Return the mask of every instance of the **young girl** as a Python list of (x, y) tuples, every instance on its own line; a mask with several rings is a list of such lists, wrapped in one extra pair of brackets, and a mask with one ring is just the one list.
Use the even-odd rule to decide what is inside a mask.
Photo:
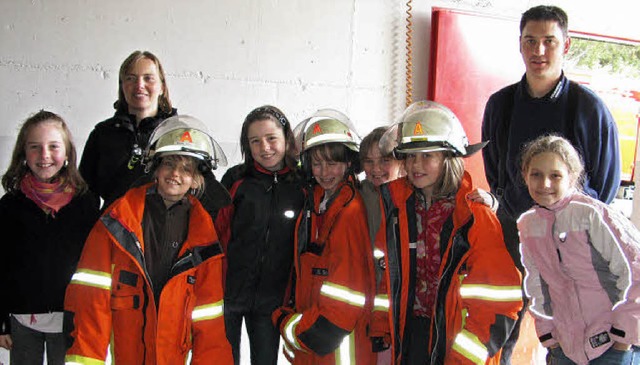
[(388, 317), (374, 321), (379, 338), (392, 348), (392, 364), (480, 364), (499, 361), (499, 351), (510, 332), (521, 304), (521, 281), (519, 273), (505, 248), (498, 220), (488, 206), (472, 201), (468, 196), (473, 190), (472, 178), (464, 169), (463, 158), (480, 150), (486, 143), (470, 145), (458, 119), (449, 109), (435, 102), (423, 101), (409, 105), (398, 124), (388, 129), (381, 141), (384, 153), (395, 149), (396, 154), (403, 157), (407, 176), (381, 186), (383, 220), (376, 239), (377, 250), (381, 255), (376, 264), (384, 271), (376, 302), (377, 312), (386, 313)]
[(373, 240), (379, 227), (380, 214), (379, 197), (379, 185), (396, 179), (404, 174), (401, 161), (395, 158), (392, 152), (386, 154), (382, 154), (379, 147), (379, 141), (386, 130), (385, 126), (376, 128), (363, 138), (359, 152), (360, 162), (365, 174), (365, 180), (361, 182), (360, 190), (367, 208), (368, 223), (370, 235)]
[(69, 130), (61, 117), (51, 112), (42, 110), (28, 118), (20, 129), (9, 168), (2, 178), (2, 185), (6, 193), (0, 200), (0, 230), (3, 236), (0, 260), (0, 287), (4, 293), (0, 303), (0, 346), (10, 350), (11, 364), (42, 365), (45, 344), (48, 364), (63, 364), (66, 349), (62, 332), (64, 293), (80, 256), (85, 239), (98, 217), (99, 202), (88, 190), (76, 167), (76, 151)]
[(307, 192), (308, 198), (304, 209), (297, 222), (295, 246), (295, 302), (290, 306), (282, 306), (273, 313), (273, 319), (284, 340), (284, 354), (294, 364), (372, 364), (371, 344), (367, 336), (366, 327), (373, 291), (371, 248), (368, 234), (364, 204), (356, 188), (355, 172), (358, 171), (357, 136), (345, 115), (333, 110), (321, 110), (298, 126), (295, 133), (302, 155), (302, 167), (312, 184)]
[(209, 171), (225, 158), (217, 143), (208, 135), (202, 122), (189, 116), (174, 116), (161, 123), (151, 136), (149, 149), (145, 154), (152, 165), (155, 182), (131, 189), (107, 209), (89, 235), (77, 269), (67, 290), (65, 301), (65, 331), (72, 337), (66, 359), (67, 363), (82, 364), (104, 363), (110, 345), (113, 363), (159, 365), (185, 364), (191, 356), (191, 364), (229, 364), (233, 363), (230, 345), (226, 341), (223, 314), (222, 251), (210, 216), (196, 198), (204, 188), (203, 172)]
[(541, 342), (548, 349), (547, 364), (636, 364), (640, 356), (637, 346), (640, 342), (639, 323), (640, 281), (640, 234), (626, 218), (603, 203), (579, 191), (584, 170), (580, 155), (566, 139), (552, 135), (539, 137), (525, 148), (522, 159), (522, 173), (529, 192), (536, 205), (521, 216), (518, 222), (521, 244), (522, 261), (526, 271), (525, 291), (530, 300), (529, 309), (535, 320), (537, 333)]
[(279, 109), (273, 106), (266, 105), (254, 109), (246, 117), (242, 127), (240, 143), (245, 162), (228, 170), (222, 180), (232, 197), (233, 203), (220, 211), (215, 223), (226, 251), (227, 263), (225, 293), (225, 317), (227, 336), (232, 346), (236, 365), (240, 362), (239, 354), (242, 322), (244, 318), (249, 338), (252, 364), (277, 364), (280, 331), (271, 323), (271, 313), (288, 300), (285, 294), (291, 275), (293, 256), (293, 243), (296, 218), (304, 202), (301, 179), (298, 172), (294, 140), (289, 121)]

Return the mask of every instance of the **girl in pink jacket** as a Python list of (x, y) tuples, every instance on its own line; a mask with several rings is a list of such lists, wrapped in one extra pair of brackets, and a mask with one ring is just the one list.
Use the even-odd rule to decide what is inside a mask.
[(525, 147), (522, 160), (522, 173), (529, 192), (536, 204), (518, 219), (522, 261), (526, 271), (524, 286), (530, 301), (529, 309), (535, 319), (537, 333), (542, 344), (548, 349), (547, 364), (635, 364), (640, 362), (640, 281), (640, 233), (624, 216), (599, 201), (584, 194), (580, 189), (584, 168), (579, 154), (567, 140), (558, 136), (542, 136)]

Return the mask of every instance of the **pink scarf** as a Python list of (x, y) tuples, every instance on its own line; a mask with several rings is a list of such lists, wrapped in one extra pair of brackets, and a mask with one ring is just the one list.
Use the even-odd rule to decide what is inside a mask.
[(36, 179), (31, 173), (27, 173), (21, 181), (20, 186), (21, 191), (30, 199), (36, 203), (44, 212), (53, 216), (61, 209), (71, 201), (75, 193), (75, 188), (69, 184), (65, 184), (64, 178), (60, 178), (55, 180), (51, 183), (42, 182)]

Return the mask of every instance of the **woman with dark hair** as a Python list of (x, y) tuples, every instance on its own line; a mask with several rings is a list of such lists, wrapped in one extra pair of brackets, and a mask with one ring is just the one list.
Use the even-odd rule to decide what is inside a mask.
[(79, 167), (80, 172), (92, 191), (104, 200), (103, 209), (127, 191), (136, 180), (145, 174), (141, 161), (142, 153), (147, 146), (150, 134), (161, 121), (176, 114), (176, 110), (172, 107), (164, 70), (158, 58), (149, 51), (135, 51), (126, 58), (119, 69), (118, 100), (113, 104), (116, 111), (114, 116), (97, 124), (87, 140)]

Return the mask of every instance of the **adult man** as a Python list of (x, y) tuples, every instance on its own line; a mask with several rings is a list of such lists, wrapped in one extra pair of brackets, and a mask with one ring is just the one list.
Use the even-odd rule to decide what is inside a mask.
[[(521, 214), (534, 204), (521, 177), (520, 156), (522, 146), (527, 142), (543, 134), (556, 133), (568, 138), (580, 152), (585, 163), (584, 191), (589, 195), (608, 203), (613, 200), (620, 183), (620, 156), (616, 125), (610, 113), (600, 98), (588, 89), (568, 80), (561, 69), (563, 61), (570, 48), (571, 40), (568, 34), (568, 18), (563, 10), (554, 6), (537, 6), (528, 10), (522, 15), (520, 25), (520, 51), (527, 71), (519, 83), (505, 87), (491, 96), (486, 104), (482, 129), (482, 140), (492, 141), (483, 151), (485, 171), (492, 192), (498, 197), (500, 204), (498, 215), (502, 225), (507, 247), (517, 266), (522, 270), (518, 248), (518, 234), (515, 222)], [(511, 341), (503, 351), (503, 364), (509, 364), (512, 348), (518, 335), (519, 324), (513, 331)]]

